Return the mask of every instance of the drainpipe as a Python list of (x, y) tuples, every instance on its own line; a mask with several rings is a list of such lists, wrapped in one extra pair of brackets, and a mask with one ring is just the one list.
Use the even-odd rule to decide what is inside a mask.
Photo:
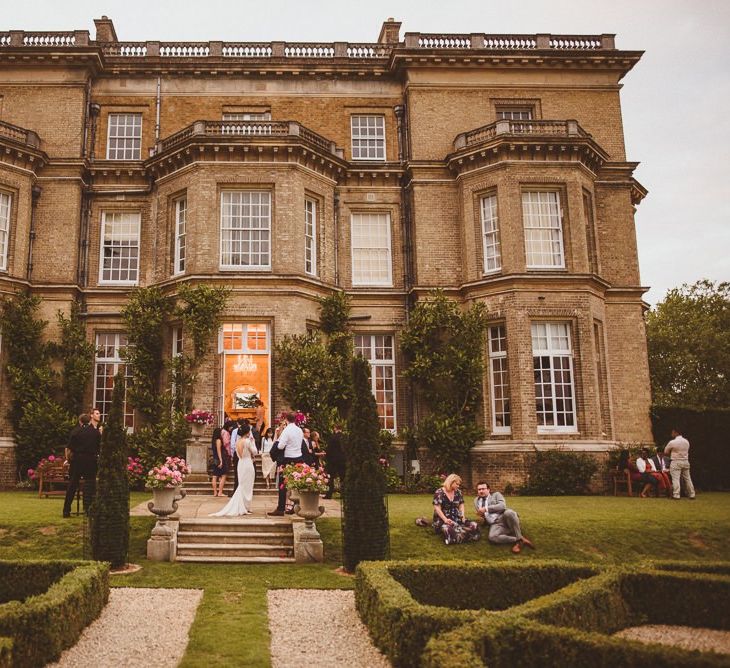
[(156, 146), (160, 139), (160, 122), (161, 100), (161, 78), (162, 77), (158, 76), (156, 86), (156, 113), (155, 136), (155, 144)]
[(91, 136), (89, 152), (89, 158), (91, 162), (95, 159), (95, 147), (97, 123), (101, 108), (98, 103), (91, 103), (89, 106), (89, 113), (91, 117)]
[(340, 288), (339, 261), (339, 194), (335, 191), (333, 213), (334, 231), (334, 241), (335, 285)]
[(87, 79), (87, 83), (85, 97), (83, 125), (83, 136), (81, 150), (81, 157), (86, 159), (88, 148), (89, 112), (89, 102), (91, 94), (91, 76)]
[(84, 189), (82, 193), (79, 240), (79, 265), (77, 275), (77, 282), (84, 287), (88, 287), (88, 268), (89, 234), (91, 210), (91, 199), (88, 193), (88, 189)]
[(40, 186), (34, 185), (31, 192), (32, 198), (28, 251), (28, 259), (26, 271), (26, 279), (30, 282), (32, 277), (33, 265), (33, 244), (36, 237), (36, 231), (35, 227), (36, 213), (38, 200), (41, 194), (42, 190)]

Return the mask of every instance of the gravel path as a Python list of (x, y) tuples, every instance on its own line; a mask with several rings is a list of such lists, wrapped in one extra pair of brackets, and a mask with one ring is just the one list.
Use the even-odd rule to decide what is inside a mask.
[(101, 666), (123, 666), (127, 668), (146, 668), (153, 665), (157, 668), (173, 668), (178, 665), (184, 654), (188, 641), (188, 632), (203, 594), (202, 590), (181, 589), (111, 588), (109, 602), (100, 615), (82, 634), (77, 644), (64, 652), (57, 663), (49, 664), (46, 668), (97, 668)]
[(640, 626), (627, 628), (615, 634), (615, 636), (647, 643), (654, 643), (674, 646), (689, 650), (712, 651), (723, 654), (730, 654), (730, 631), (714, 630), (710, 629), (668, 625), (644, 625)]
[[(269, 627), (271, 634), (271, 658), (272, 668), (286, 668), (346, 666), (350, 668), (388, 668), (391, 664), (373, 645), (364, 626), (360, 620), (355, 608), (354, 591), (289, 589), (285, 590), (268, 590)], [(303, 637), (300, 630), (305, 626), (312, 628), (312, 632)], [(292, 633), (291, 620), (297, 620), (296, 625), (297, 632)]]

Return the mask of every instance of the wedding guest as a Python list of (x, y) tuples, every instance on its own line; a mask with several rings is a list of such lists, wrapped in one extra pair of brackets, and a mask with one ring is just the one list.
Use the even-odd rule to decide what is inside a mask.
[(302, 451), (302, 455), (304, 458), (304, 462), (310, 466), (315, 466), (316, 460), (313, 450), (310, 428), (304, 427), (302, 429), (303, 434)]
[(477, 496), (474, 501), (475, 508), (478, 515), (488, 528), (488, 539), (491, 544), (507, 544), (512, 545), (511, 551), (516, 554), (521, 552), (523, 545), (535, 549), (534, 544), (522, 532), (520, 519), (515, 510), (507, 508), (504, 496), (499, 492), (492, 492), (488, 483), (481, 481), (477, 484)]
[(70, 478), (66, 494), (62, 513), (64, 518), (70, 517), (71, 505), (80, 481), (83, 477), (83, 505), (84, 511), (87, 515), (94, 498), (97, 468), (97, 462), (100, 446), (101, 436), (99, 430), (91, 424), (91, 416), (87, 414), (82, 414), (79, 419), (79, 424), (71, 431), (67, 448), (67, 457), (70, 462)]
[(657, 481), (655, 488), (657, 496), (661, 493), (665, 495), (669, 495), (671, 488), (671, 483), (667, 473), (658, 470), (654, 462), (650, 457), (648, 448), (642, 448), (640, 455), (636, 460), (636, 465), (639, 472), (647, 474)]
[(314, 456), (315, 460), (314, 466), (317, 468), (323, 468), (323, 460), (325, 456), (325, 453), (320, 444), (320, 434), (316, 431), (311, 431), (311, 442), (312, 452)]
[(256, 440), (257, 449), (258, 448), (260, 452), (262, 448), (262, 437), (264, 433), (265, 421), (265, 405), (259, 396), (255, 400), (255, 414), (253, 428)]
[(276, 469), (276, 464), (271, 458), (270, 453), (274, 440), (274, 431), (270, 426), (266, 431), (263, 437), (262, 442), (261, 467), (263, 476), (268, 490), (269, 489), (271, 478)]
[[(302, 429), (296, 425), (296, 415), (293, 411), (286, 414), (286, 427), (282, 430), (278, 439), (280, 448), (284, 449), (284, 455), (282, 463), (282, 467), (292, 463), (297, 463), (305, 461), (302, 454), (303, 434)], [(280, 480), (277, 509), (266, 514), (270, 516), (283, 516), (285, 512), (287, 496), (287, 490), (285, 485)]]
[(465, 513), (464, 499), (460, 489), (462, 482), (461, 477), (456, 474), (449, 474), (441, 487), (435, 491), (433, 501), (434, 512), (433, 519), (433, 526), (436, 534), (442, 536), (446, 545), (478, 540), (480, 533), (477, 523), (466, 518)]
[(223, 443), (222, 433), (222, 429), (218, 427), (214, 429), (212, 436), (211, 445), (214, 463), (212, 475), (212, 482), (213, 496), (223, 496), (223, 492), (225, 484), (226, 476), (230, 467), (230, 456)]
[(675, 427), (671, 430), (672, 439), (664, 449), (665, 455), (671, 458), (669, 468), (672, 485), (672, 498), (679, 499), (681, 491), (681, 484), (680, 480), (684, 482), (685, 487), (685, 491), (689, 499), (695, 499), (695, 491), (690, 474), (690, 467), (688, 455), (690, 444), (679, 429)]
[(325, 463), (326, 472), (329, 476), (329, 481), (328, 490), (324, 498), (330, 500), (333, 496), (335, 485), (335, 478), (339, 478), (341, 490), (342, 483), (345, 473), (345, 467), (346, 461), (343, 440), (342, 426), (338, 424), (334, 426), (334, 433), (328, 438), (327, 445)]
[(639, 482), (643, 484), (642, 490), (640, 494), (641, 498), (646, 498), (650, 489), (658, 487), (658, 481), (645, 471), (641, 472), (638, 467), (635, 459), (631, 455), (630, 451), (626, 450), (622, 450), (619, 456), (618, 469), (620, 471), (629, 470), (631, 482)]

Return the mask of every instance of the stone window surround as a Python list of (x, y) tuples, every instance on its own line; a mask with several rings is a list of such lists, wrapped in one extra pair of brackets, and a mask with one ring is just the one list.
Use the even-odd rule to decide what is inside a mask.
[[(270, 183), (251, 183), (238, 185), (234, 183), (227, 183), (218, 185), (218, 220), (219, 248), (218, 267), (220, 272), (272, 272), (273, 244), (273, 232), (276, 210), (274, 185)], [(223, 254), (223, 235), (222, 231), (223, 221), (223, 194), (232, 192), (268, 193), (269, 197), (269, 260), (268, 265), (254, 265), (250, 266), (226, 265), (222, 264)]]
[[(568, 230), (569, 224), (567, 205), (568, 198), (564, 182), (548, 183), (541, 181), (532, 182), (520, 181), (520, 215), (525, 263), (525, 269), (529, 272), (537, 271), (558, 272), (564, 272), (569, 271), (569, 255), (570, 247)], [(538, 266), (529, 264), (523, 199), (524, 193), (556, 193), (560, 217), (560, 230), (561, 264)]]
[[(388, 208), (381, 207), (370, 209), (363, 207), (358, 207), (349, 209), (350, 224), (349, 225), (349, 244), (351, 260), (351, 283), (352, 287), (393, 287), (393, 243), (394, 227), (392, 223), (393, 219), (393, 212)], [(364, 215), (386, 215), (387, 231), (386, 235), (388, 243), (387, 249), (388, 253), (388, 278), (382, 282), (371, 282), (360, 280), (356, 280), (355, 271), (355, 255), (353, 252), (353, 220), (355, 216), (360, 216)]]
[(7, 199), (7, 215), (0, 219), (0, 235), (3, 235), (2, 242), (4, 243), (0, 247), (0, 271), (5, 272), (9, 271), (10, 245), (14, 209), (13, 204), (15, 193), (4, 188), (0, 188), (0, 206), (6, 197)]
[[(188, 205), (187, 194), (184, 192), (171, 198), (173, 219), (172, 223), (173, 237), (173, 275), (178, 276), (184, 274), (187, 268), (187, 252)], [(183, 219), (181, 224), (180, 216), (181, 210), (184, 212)], [(181, 227), (183, 231), (181, 235), (180, 231)], [(184, 202), (184, 208), (181, 206)]]
[(377, 367), (390, 369), (392, 374), (390, 380), (392, 380), (392, 426), (388, 426), (388, 417), (380, 414), (380, 406), (385, 404), (381, 404), (377, 403), (376, 387), (377, 375), (371, 375), (370, 379), (372, 392), (379, 410), (378, 414), (381, 421), (381, 428), (386, 429), (395, 433), (397, 430), (397, 383), (396, 364), (397, 344), (394, 330), (380, 331), (376, 331), (369, 329), (365, 331), (353, 331), (353, 341), (358, 337), (362, 337), (369, 340), (369, 346), (372, 353), (374, 346), (374, 340), (376, 336), (391, 337), (392, 358), (377, 360), (372, 354), (366, 357), (371, 366), (371, 370)]
[[(490, 392), (489, 406), (491, 429), (492, 434), (502, 436), (511, 434), (511, 424), (507, 426), (496, 424), (496, 407), (494, 361), (503, 359), (506, 365), (504, 369), (506, 376), (507, 400), (511, 407), (510, 378), (507, 331), (506, 322), (503, 320), (488, 323), (486, 342), (487, 346), (488, 378), (488, 384)], [(501, 328), (504, 332), (504, 349), (496, 352), (492, 351), (492, 328), (493, 329)], [(512, 412), (508, 409), (507, 416)]]
[[(502, 259), (501, 228), (499, 198), (496, 186), (475, 193), (475, 210), (477, 218), (477, 229), (479, 233), (480, 243), (476, 248), (481, 248), (482, 257), (480, 258), (481, 266), (481, 272), (483, 276), (491, 276), (502, 272)], [(495, 245), (496, 249), (497, 266), (491, 269), (487, 269), (487, 235), (484, 228), (483, 207), (483, 200), (494, 197), (496, 224), (494, 230), (490, 232), (496, 239)]]
[(503, 109), (509, 109), (518, 108), (523, 109), (530, 108), (532, 111), (532, 119), (539, 120), (543, 118), (542, 114), (541, 101), (539, 98), (490, 98), (489, 102), (493, 113), (493, 121), (498, 120), (497, 115), (497, 111)]
[[(357, 109), (349, 109), (350, 127), (350, 140), (351, 160), (354, 162), (385, 162), (387, 159), (387, 133), (386, 114), (384, 109), (369, 109), (365, 110)], [(354, 132), (355, 128), (353, 124), (355, 118), (361, 118), (368, 117), (382, 118), (382, 138), (376, 135), (375, 140), (382, 140), (382, 156), (372, 157), (368, 156), (364, 157), (355, 156), (355, 143), (356, 137)], [(380, 147), (376, 147), (376, 153), (379, 152)]]
[[(100, 209), (98, 271), (98, 285), (114, 285), (133, 286), (138, 284), (141, 272), (141, 247), (142, 225), (142, 214), (139, 208), (128, 208), (110, 207), (102, 206)], [(103, 279), (104, 265), (104, 250), (105, 246), (104, 241), (106, 218), (107, 214), (138, 215), (137, 238), (137, 261), (136, 278), (132, 280)]]
[[(321, 198), (305, 189), (304, 204), (304, 247), (305, 259), (304, 268), (305, 274), (314, 277), (318, 277), (319, 273), (320, 238), (322, 203)], [(312, 217), (311, 224), (312, 234), (308, 236), (307, 232), (310, 225), (309, 217), (310, 203)], [(307, 259), (308, 250), (311, 254), (311, 259)], [(309, 271), (307, 268), (309, 263), (311, 265)], [(311, 248), (309, 247), (310, 243), (311, 238)]]
[[(106, 150), (105, 157), (108, 160), (121, 161), (137, 161), (142, 160), (142, 137), (144, 118), (142, 111), (136, 110), (125, 109), (123, 110), (108, 110), (106, 117)], [(111, 144), (112, 138), (112, 117), (119, 117), (117, 116), (139, 117), (139, 135), (114, 135), (118, 138), (126, 137), (139, 140), (139, 152), (135, 155), (134, 149), (132, 149), (133, 154), (130, 158), (125, 155), (123, 157), (111, 156), (112, 148)], [(126, 154), (127, 149), (123, 148), (115, 147), (115, 151), (121, 151)], [(128, 127), (126, 123), (124, 127)]]

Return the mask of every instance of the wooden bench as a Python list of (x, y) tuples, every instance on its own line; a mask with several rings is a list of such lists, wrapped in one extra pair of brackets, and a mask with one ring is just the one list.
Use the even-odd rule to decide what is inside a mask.
[[(632, 480), (630, 470), (628, 469), (619, 470), (619, 469), (612, 470), (613, 492), (614, 496), (619, 496), (619, 488), (622, 488), (630, 498), (634, 495), (633, 490), (633, 485), (635, 484), (639, 486), (639, 494), (643, 488), (644, 483), (638, 480)], [(657, 487), (651, 486), (657, 497), (658, 497), (663, 495)]]
[[(69, 466), (61, 458), (44, 466), (39, 473), (39, 498), (53, 496), (65, 496), (69, 481)], [(79, 482), (77, 494), (82, 490), (83, 480)]]

